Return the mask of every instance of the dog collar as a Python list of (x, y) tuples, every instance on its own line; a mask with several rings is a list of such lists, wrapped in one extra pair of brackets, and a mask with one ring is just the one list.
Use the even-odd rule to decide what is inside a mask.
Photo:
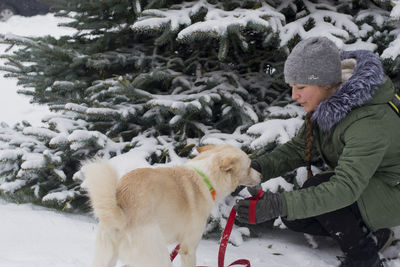
[(216, 192), (211, 183), (204, 173), (200, 170), (195, 167), (192, 168), (203, 178), (203, 180), (209, 189), (209, 191), (213, 199), (214, 201), (215, 199)]

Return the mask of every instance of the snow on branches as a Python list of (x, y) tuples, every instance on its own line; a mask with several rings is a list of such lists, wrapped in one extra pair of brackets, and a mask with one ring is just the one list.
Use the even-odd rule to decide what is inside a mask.
[[(165, 44), (166, 36), (177, 38), (177, 41), (188, 43), (209, 38), (219, 40), (220, 44), (219, 58), (222, 60), (226, 58), (229, 47), (229, 37), (233, 35), (237, 37), (240, 41), (239, 45), (246, 52), (248, 48), (248, 40), (241, 35), (244, 30), (251, 30), (261, 32), (277, 32), (281, 29), (285, 19), (283, 15), (266, 3), (262, 3), (254, 9), (237, 8), (233, 10), (224, 10), (220, 4), (211, 4), (205, 0), (200, 1), (184, 3), (175, 9), (156, 10), (152, 9), (143, 11), (141, 16), (137, 22), (132, 25), (132, 29), (139, 32), (148, 31), (163, 31), (163, 35), (156, 40), (157, 45)], [(200, 17), (201, 21), (197, 21)]]

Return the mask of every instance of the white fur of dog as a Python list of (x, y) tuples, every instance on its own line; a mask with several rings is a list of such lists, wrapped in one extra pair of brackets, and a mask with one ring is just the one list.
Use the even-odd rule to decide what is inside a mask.
[[(127, 173), (119, 181), (115, 171), (106, 160), (97, 160), (84, 164), (82, 168), (85, 177), (85, 181), (95, 216), (99, 219), (93, 263), (93, 267), (113, 267), (119, 259), (130, 266), (145, 267), (172, 267), (167, 246), (168, 244), (177, 243), (181, 245), (179, 252), (183, 267), (194, 267), (196, 262), (195, 252), (201, 238), (213, 205), (227, 196), (239, 185), (255, 185), (260, 183), (261, 174), (250, 167), (251, 162), (247, 155), (239, 149), (228, 145), (198, 147), (199, 155), (188, 161), (184, 166), (155, 168), (140, 168)], [(194, 168), (201, 170), (209, 180), (216, 193), (214, 200), (206, 183)]]

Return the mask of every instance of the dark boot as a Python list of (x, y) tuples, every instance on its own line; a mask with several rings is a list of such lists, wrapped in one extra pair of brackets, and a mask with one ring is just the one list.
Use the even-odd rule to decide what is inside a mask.
[(353, 259), (350, 257), (343, 257), (345, 258), (338, 257), (341, 262), (340, 266), (338, 267), (383, 267), (383, 265), (378, 255), (378, 253), (375, 253), (373, 256), (368, 259), (363, 260), (359, 259), (360, 260)]

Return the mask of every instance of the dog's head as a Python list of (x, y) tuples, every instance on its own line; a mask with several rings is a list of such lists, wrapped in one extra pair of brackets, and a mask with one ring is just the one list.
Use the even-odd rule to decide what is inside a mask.
[(240, 149), (229, 145), (207, 145), (209, 146), (204, 146), (197, 149), (200, 154), (195, 158), (198, 159), (209, 157), (213, 157), (214, 166), (217, 168), (223, 173), (227, 174), (226, 177), (230, 177), (232, 189), (232, 191), (239, 185), (252, 186), (261, 183), (261, 174), (252, 168), (251, 167), (251, 161), (247, 154)]

